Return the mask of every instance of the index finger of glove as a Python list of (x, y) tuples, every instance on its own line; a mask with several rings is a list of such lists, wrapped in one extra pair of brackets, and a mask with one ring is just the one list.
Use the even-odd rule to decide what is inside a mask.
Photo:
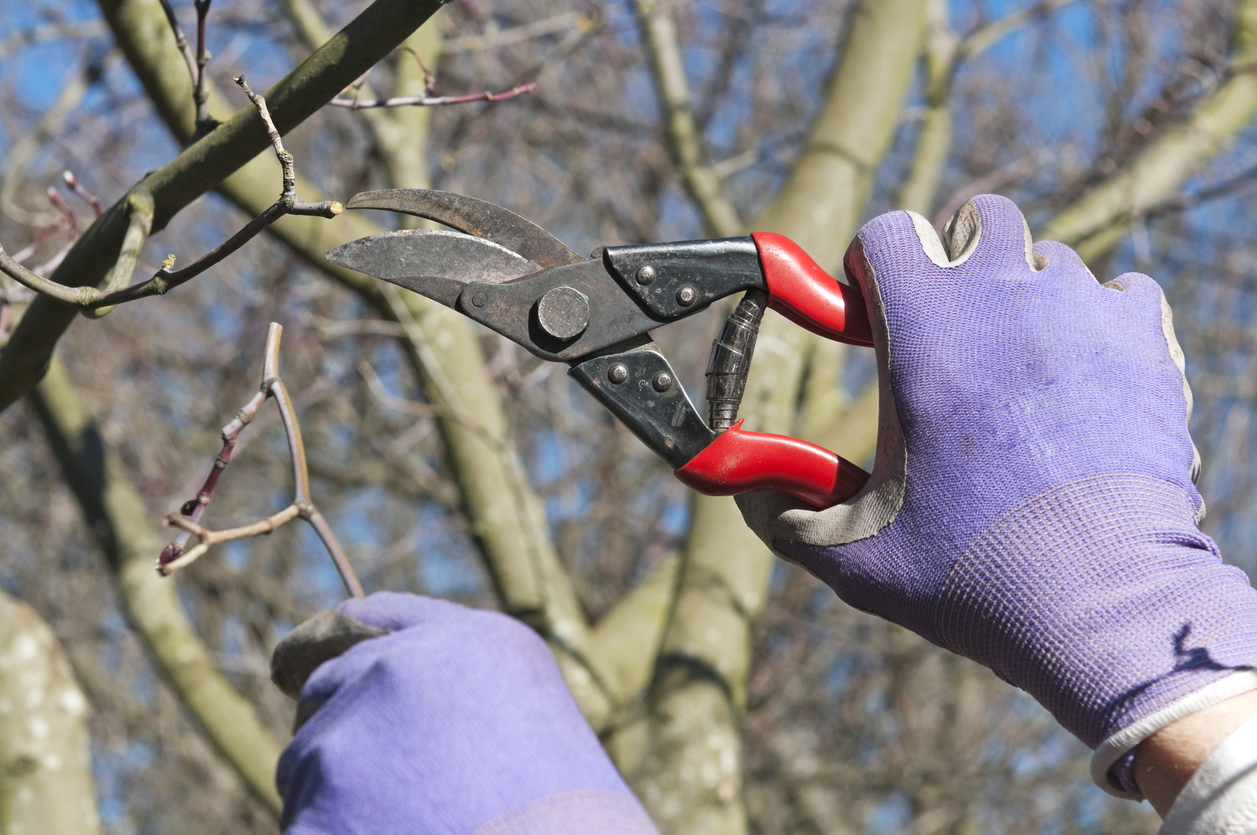
[(271, 664), (271, 679), (289, 698), (298, 699), (307, 680), (320, 665), (339, 656), (360, 642), (403, 629), (450, 618), (452, 611), (461, 608), (449, 602), (415, 595), (381, 592), (366, 598), (348, 600), (305, 621), (280, 641), (273, 652)]

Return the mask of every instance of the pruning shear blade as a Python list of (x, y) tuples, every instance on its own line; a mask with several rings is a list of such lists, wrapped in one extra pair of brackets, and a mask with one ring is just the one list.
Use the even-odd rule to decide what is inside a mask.
[(440, 230), (405, 230), (378, 234), (347, 243), (328, 253), (326, 259), (332, 263), (376, 277), (421, 294), (452, 308), (465, 285), (471, 282), (500, 284), (537, 271), (537, 264), (496, 243), (460, 233)]
[(495, 242), (544, 268), (561, 266), (586, 260), (536, 224), (519, 215), (493, 203), (464, 195), (425, 189), (388, 189), (360, 193), (349, 200), (347, 209), (379, 209), (403, 213), (436, 221), (466, 234)]

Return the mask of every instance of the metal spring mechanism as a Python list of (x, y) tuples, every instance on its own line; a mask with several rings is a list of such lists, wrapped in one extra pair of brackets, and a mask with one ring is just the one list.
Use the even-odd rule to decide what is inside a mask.
[(759, 328), (767, 303), (767, 293), (758, 289), (749, 289), (725, 322), (720, 333), (713, 343), (706, 374), (709, 418), (708, 422), (712, 430), (719, 433), (731, 427), (737, 421), (737, 414), (742, 400)]

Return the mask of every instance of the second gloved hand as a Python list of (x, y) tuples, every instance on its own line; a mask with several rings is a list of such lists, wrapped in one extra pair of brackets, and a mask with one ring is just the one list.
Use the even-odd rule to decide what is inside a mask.
[(430, 833), (437, 835), (586, 835), (655, 835), (656, 830), (612, 764), (571, 697), (549, 649), (533, 631), (507, 616), (413, 595), (378, 593), (368, 598), (347, 601), (301, 625), (276, 648), (272, 677), (289, 695), (300, 695), (297, 732), (280, 759), (277, 781), (284, 804), (281, 826), (287, 835)]

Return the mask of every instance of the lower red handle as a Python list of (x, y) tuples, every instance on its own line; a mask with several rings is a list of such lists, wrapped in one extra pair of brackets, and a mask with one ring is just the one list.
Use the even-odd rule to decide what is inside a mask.
[(792, 437), (772, 434), (742, 431), (741, 419), (675, 473), (678, 479), (698, 492), (710, 495), (731, 495), (760, 490), (782, 492), (800, 499), (818, 509), (824, 509), (845, 501), (859, 492), (869, 478), (868, 473), (824, 448)]

